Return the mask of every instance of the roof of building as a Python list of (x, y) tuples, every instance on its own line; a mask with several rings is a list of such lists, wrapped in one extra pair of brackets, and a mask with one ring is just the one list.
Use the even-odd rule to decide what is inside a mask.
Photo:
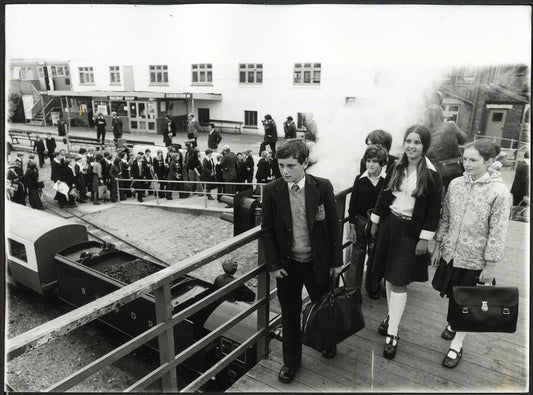
[(528, 99), (519, 94), (510, 90), (495, 84), (490, 84), (487, 94), (487, 102), (495, 102), (518, 103), (528, 103)]

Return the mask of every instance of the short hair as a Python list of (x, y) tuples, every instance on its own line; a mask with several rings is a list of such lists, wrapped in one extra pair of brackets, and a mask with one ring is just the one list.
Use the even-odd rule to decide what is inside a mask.
[(365, 140), (365, 143), (370, 140), (371, 144), (383, 146), (387, 151), (390, 151), (392, 144), (392, 135), (389, 133), (383, 130), (379, 129), (373, 131), (368, 134)]
[(293, 121), (293, 117), (292, 116), (288, 116), (287, 119), (287, 120), (292, 121)]
[(189, 113), (188, 115), (189, 117), (193, 117), (194, 119), (194, 114), (193, 113)]
[(151, 151), (148, 147), (146, 150), (145, 148), (145, 153), (146, 153), (150, 152), (151, 154)]
[(528, 151), (527, 149), (524, 153), (524, 158), (529, 159), (530, 157), (529, 149)]
[(276, 152), (277, 159), (285, 159), (293, 157), (293, 158), (297, 159), (300, 164), (303, 164), (305, 160), (309, 158), (309, 150), (305, 142), (300, 139), (293, 138), (284, 141), (279, 147)]
[(266, 114), (264, 117), (264, 119), (268, 120), (272, 120), (272, 116), (270, 114)]
[(261, 156), (262, 158), (266, 158), (269, 154), (269, 152), (265, 150), (263, 152), (262, 150)]
[(212, 153), (213, 151), (209, 148), (205, 150), (205, 155), (208, 155)]
[(140, 151), (139, 151), (138, 150), (137, 155), (142, 155), (140, 156), (144, 155), (144, 152)]
[(95, 160), (101, 161), (102, 159), (102, 154), (98, 153), (94, 156)]
[(495, 158), (496, 154), (495, 144), (491, 140), (487, 139), (477, 139), (465, 145), (464, 150), (472, 148), (479, 152), (479, 153), (483, 158), (485, 162), (491, 158)]
[(82, 147), (83, 148), (80, 148), (78, 152), (79, 154), (83, 154), (87, 153), (87, 149), (86, 149)]
[(364, 162), (365, 162), (369, 159), (377, 159), (378, 162), (380, 166), (383, 166), (387, 164), (388, 154), (385, 148), (381, 146), (377, 145), (369, 145), (365, 151), (363, 158)]
[(127, 154), (126, 153), (125, 151), (120, 151), (122, 152), (119, 152), (118, 156), (120, 159), (125, 158), (123, 157)]
[(209, 126), (213, 127), (211, 128), (216, 128), (215, 124), (213, 123), (209, 123)]

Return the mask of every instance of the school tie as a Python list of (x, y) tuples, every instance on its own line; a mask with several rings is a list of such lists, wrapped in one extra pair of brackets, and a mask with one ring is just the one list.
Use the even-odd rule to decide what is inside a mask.
[(293, 184), (292, 188), (291, 186), (291, 190), (293, 193), (297, 193), (299, 190), (300, 189), (298, 185), (297, 184)]

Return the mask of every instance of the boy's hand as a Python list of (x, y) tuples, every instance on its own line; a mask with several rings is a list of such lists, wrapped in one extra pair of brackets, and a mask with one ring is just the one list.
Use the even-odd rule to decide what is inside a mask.
[(342, 266), (337, 266), (339, 267), (334, 267), (330, 268), (330, 277), (334, 275), (336, 277), (340, 275), (342, 271)]
[(415, 250), (415, 255), (419, 256), (424, 254), (428, 252), (428, 240), (420, 239), (417, 244)]
[(355, 243), (356, 241), (356, 237), (355, 224), (350, 223), (349, 226), (349, 233), (348, 238), (350, 242)]
[(271, 271), (271, 275), (275, 277), (276, 278), (281, 279), (289, 275), (288, 274), (282, 267), (282, 269), (276, 270), (272, 272)]

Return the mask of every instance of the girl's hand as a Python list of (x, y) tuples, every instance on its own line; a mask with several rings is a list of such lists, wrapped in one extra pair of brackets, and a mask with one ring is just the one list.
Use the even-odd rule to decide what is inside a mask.
[(378, 224), (374, 223), (372, 223), (370, 231), (371, 237), (375, 239), (378, 231)]
[(428, 251), (428, 240), (426, 240), (420, 239), (416, 246), (415, 251), (415, 255), (419, 256), (427, 253)]
[(351, 223), (349, 225), (349, 233), (348, 238), (350, 242), (355, 243), (356, 241), (356, 236), (355, 225)]
[(492, 281), (495, 279), (493, 269), (486, 266), (482, 271), (479, 276), (479, 283), (483, 283), (486, 285), (492, 285)]
[(432, 267), (437, 267), (440, 261), (441, 256), (440, 247), (440, 243), (438, 242), (436, 242), (435, 247), (431, 256), (430, 262), (431, 262)]

